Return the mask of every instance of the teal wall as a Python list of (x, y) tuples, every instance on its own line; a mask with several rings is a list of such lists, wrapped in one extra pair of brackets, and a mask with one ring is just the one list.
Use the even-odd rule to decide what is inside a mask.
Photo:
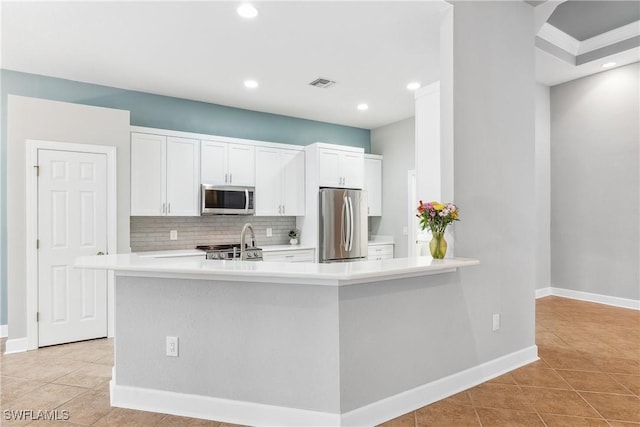
[(1, 209), (0, 237), (1, 265), (0, 289), (2, 304), (0, 308), (0, 324), (7, 324), (7, 278), (6, 269), (7, 227), (6, 223), (7, 205), (6, 195), (7, 111), (7, 98), (9, 94), (126, 110), (130, 111), (132, 125), (225, 136), (300, 145), (306, 145), (319, 141), (329, 143), (361, 147), (370, 153), (370, 130), (247, 110), (206, 103), (67, 80), (0, 69), (1, 118), (0, 173), (2, 177), (2, 185), (0, 197)]

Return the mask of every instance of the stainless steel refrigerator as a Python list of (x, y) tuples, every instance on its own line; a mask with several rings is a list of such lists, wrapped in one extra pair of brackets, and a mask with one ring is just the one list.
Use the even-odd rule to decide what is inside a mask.
[(367, 191), (349, 189), (327, 188), (321, 188), (319, 194), (319, 261), (324, 263), (329, 262), (357, 261), (366, 259), (368, 247), (367, 230)]

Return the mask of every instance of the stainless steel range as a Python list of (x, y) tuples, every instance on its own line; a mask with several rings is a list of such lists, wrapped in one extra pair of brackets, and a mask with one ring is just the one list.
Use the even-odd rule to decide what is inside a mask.
[[(223, 244), (219, 245), (206, 245), (198, 246), (195, 248), (206, 252), (206, 259), (211, 260), (240, 260), (241, 256), (241, 244)], [(263, 261), (262, 253), (262, 249), (257, 247), (252, 247), (246, 246), (246, 261)]]

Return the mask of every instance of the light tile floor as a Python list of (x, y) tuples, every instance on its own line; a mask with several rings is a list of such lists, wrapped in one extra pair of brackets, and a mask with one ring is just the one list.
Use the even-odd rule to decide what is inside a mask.
[[(383, 427), (470, 426), (607, 426), (616, 427), (640, 425), (640, 312), (555, 297), (547, 297), (537, 301), (536, 339), (541, 360), (465, 391), (385, 423)], [(110, 407), (108, 386), (113, 360), (112, 340), (103, 339), (39, 349), (31, 352), (1, 356), (0, 396), (0, 425), (5, 426), (21, 425), (144, 426), (208, 426), (229, 427), (229, 424)], [(29, 410), (67, 410), (71, 418), (67, 421), (7, 421), (5, 410)], [(4, 339), (0, 348), (4, 352)]]

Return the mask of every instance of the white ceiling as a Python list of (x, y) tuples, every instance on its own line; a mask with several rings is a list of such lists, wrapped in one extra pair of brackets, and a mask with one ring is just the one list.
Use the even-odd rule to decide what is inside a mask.
[[(2, 68), (273, 113), (371, 129), (414, 115), (414, 94), (406, 89), (406, 84), (416, 80), (426, 84), (438, 80), (440, 10), (449, 6), (442, 1), (328, 2), (258, 2), (259, 17), (249, 22), (235, 14), (239, 2), (2, 2)], [(319, 76), (337, 81), (333, 88), (321, 89), (307, 85)], [(260, 85), (256, 90), (245, 90), (242, 81), (248, 78), (256, 79)], [(357, 111), (356, 105), (363, 102), (369, 105), (369, 111)]]
[[(278, 114), (371, 129), (414, 115), (414, 97), (405, 84), (418, 80), (424, 85), (439, 79), (439, 28), (441, 11), (451, 5), (443, 1), (257, 1), (259, 17), (250, 21), (240, 18), (235, 10), (240, 3), (228, 1), (141, 1), (1, 2), (1, 67), (7, 69)], [(636, 48), (579, 66), (536, 48), (537, 81), (551, 86), (601, 71), (602, 61), (616, 61), (618, 67), (639, 60), (640, 50)], [(535, 3), (541, 26), (562, 0)], [(318, 76), (338, 82), (329, 89), (320, 89), (307, 85)], [(257, 79), (260, 85), (255, 91), (244, 88), (243, 81), (248, 78)], [(360, 112), (355, 106), (364, 101), (370, 110)]]

